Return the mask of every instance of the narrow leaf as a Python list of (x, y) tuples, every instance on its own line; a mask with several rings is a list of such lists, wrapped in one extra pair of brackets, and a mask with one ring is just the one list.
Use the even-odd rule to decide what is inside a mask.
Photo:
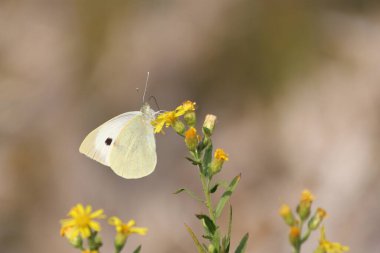
[(230, 205), (229, 219), (228, 228), (228, 236), (229, 240), (231, 238), (232, 224), (232, 213), (233, 215), (232, 210), (232, 205)]
[(241, 240), (238, 246), (235, 251), (235, 253), (244, 253), (245, 251), (246, 246), (248, 239), (249, 235), (247, 232)]
[(203, 160), (202, 164), (204, 169), (203, 173), (204, 175), (208, 175), (208, 171), (207, 170), (209, 166), (210, 162), (211, 164), (212, 157), (213, 145), (211, 144), (209, 144), (206, 148), (204, 152)]
[(140, 245), (132, 252), (135, 253), (140, 253), (142, 246)]
[(212, 220), (206, 215), (202, 214), (199, 214), (195, 216), (197, 217), (197, 218), (204, 221), (207, 228), (211, 235), (215, 235), (214, 234), (216, 230), (216, 226)]
[(186, 224), (184, 224), (186, 228), (193, 240), (196, 246), (198, 253), (206, 253), (206, 252), (203, 248), (196, 236), (190, 227)]
[(201, 163), (201, 162), (189, 157), (185, 157), (188, 161), (192, 162), (193, 165), (200, 165)]
[(215, 193), (216, 192), (219, 185), (217, 182), (210, 190), (210, 193)]
[(223, 236), (222, 243), (222, 253), (227, 253), (229, 252), (230, 244), (230, 237), (229, 239), (226, 235), (224, 238)]
[(191, 191), (185, 188), (180, 188), (182, 189), (179, 189), (172, 194), (178, 194), (182, 192), (186, 192), (188, 194), (193, 198), (198, 201), (203, 202), (203, 199), (201, 198)]
[(239, 173), (239, 175), (235, 177), (227, 188), (225, 192), (224, 192), (217, 205), (215, 213), (217, 219), (218, 218), (221, 214), (225, 205), (230, 198), (238, 183), (240, 180), (241, 176)]

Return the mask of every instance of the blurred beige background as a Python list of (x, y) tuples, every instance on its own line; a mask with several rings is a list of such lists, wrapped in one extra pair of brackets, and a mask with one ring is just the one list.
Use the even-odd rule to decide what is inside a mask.
[[(242, 179), (232, 200), (234, 209), (233, 240), (234, 248), (245, 232), (251, 233), (247, 252), (291, 252), (287, 240), (287, 228), (278, 216), (278, 208), (284, 202), (296, 205), (301, 191), (307, 187), (318, 197), (314, 205), (324, 207), (330, 213), (326, 223), (328, 238), (350, 246), (352, 252), (380, 252), (380, 172), (379, 168), (380, 112), (380, 7), (377, 1), (256, 1), (252, 0), (170, 1), (121, 1), (79, 0), (19, 1), (1, 0), (0, 8), (0, 251), (9, 253), (22, 252), (76, 252), (59, 234), (59, 220), (64, 218), (70, 207), (79, 202), (104, 209), (108, 215), (117, 215), (125, 219), (135, 218), (138, 225), (150, 227), (147, 237), (130, 237), (127, 250), (143, 243), (143, 252), (196, 252), (182, 223), (187, 223), (197, 231), (201, 231), (200, 224), (193, 214), (204, 210), (186, 195), (171, 195), (175, 190), (185, 186), (197, 191), (201, 188), (196, 171), (184, 158), (186, 151), (182, 142), (172, 131), (157, 137), (158, 166), (151, 176), (138, 180), (124, 180), (105, 167), (80, 154), (77, 149), (86, 134), (110, 118), (125, 111), (138, 110), (141, 105), (141, 94), (136, 94), (135, 88), (143, 89), (147, 71), (151, 72), (148, 94), (156, 97), (162, 109), (171, 110), (188, 98), (198, 103), (199, 124), (206, 113), (217, 114), (218, 123), (214, 139), (216, 147), (223, 147), (231, 156), (220, 178), (228, 179), (241, 172)], [(112, 229), (105, 227), (103, 252), (112, 252)], [(304, 252), (312, 252), (317, 242), (316, 234), (304, 248)]]

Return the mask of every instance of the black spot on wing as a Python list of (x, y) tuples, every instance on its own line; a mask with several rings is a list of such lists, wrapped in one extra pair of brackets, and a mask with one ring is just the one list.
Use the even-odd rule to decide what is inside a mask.
[(112, 138), (108, 138), (105, 140), (105, 144), (109, 146), (112, 142), (113, 141)]

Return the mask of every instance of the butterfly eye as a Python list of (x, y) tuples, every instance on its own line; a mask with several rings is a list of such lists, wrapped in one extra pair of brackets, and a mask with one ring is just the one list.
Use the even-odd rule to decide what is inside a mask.
[(105, 140), (105, 144), (109, 146), (112, 142), (112, 138), (108, 138)]

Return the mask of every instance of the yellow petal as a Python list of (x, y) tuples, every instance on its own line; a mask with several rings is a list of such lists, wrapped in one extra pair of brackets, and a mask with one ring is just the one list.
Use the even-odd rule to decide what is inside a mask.
[(135, 220), (131, 219), (133, 220), (131, 220), (125, 225), (128, 227), (133, 227), (135, 224)]
[(146, 234), (148, 230), (147, 228), (137, 227), (132, 227), (130, 230), (131, 233), (135, 233), (141, 235), (146, 235)]
[(83, 228), (79, 228), (81, 234), (83, 238), (87, 238), (90, 237), (91, 233), (90, 229), (87, 227), (81, 227)]
[(115, 226), (119, 226), (123, 223), (122, 222), (118, 217), (114, 216), (113, 216), (109, 218), (108, 221), (110, 225)]
[(89, 215), (90, 218), (101, 218), (99, 219), (105, 218), (105, 214), (104, 216), (103, 211), (104, 210), (100, 209), (96, 211)]
[(101, 227), (99, 223), (95, 221), (90, 221), (89, 226), (91, 228), (96, 231), (100, 231), (101, 229)]
[(92, 210), (92, 207), (89, 205), (87, 205), (85, 209), (85, 214), (90, 214)]

